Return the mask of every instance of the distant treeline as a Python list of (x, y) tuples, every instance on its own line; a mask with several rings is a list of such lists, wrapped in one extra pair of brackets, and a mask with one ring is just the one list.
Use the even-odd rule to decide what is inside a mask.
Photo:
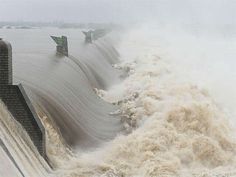
[(118, 28), (122, 28), (122, 26), (117, 24), (111, 23), (73, 23), (55, 22), (0, 22), (0, 28), (6, 28), (10, 29), (12, 28), (17, 29), (15, 28), (22, 29), (27, 29), (45, 27), (50, 27), (67, 28), (83, 28), (81, 29), (90, 28), (96, 29), (101, 28), (113, 28), (111, 29)]

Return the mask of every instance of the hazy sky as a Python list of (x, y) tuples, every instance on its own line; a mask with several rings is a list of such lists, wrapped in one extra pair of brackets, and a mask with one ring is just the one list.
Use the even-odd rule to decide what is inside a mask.
[(236, 23), (236, 0), (0, 0), (0, 21), (45, 21), (49, 22), (53, 21), (76, 22), (115, 22), (122, 23), (150, 21), (162, 21), (166, 22), (170, 21), (175, 22), (182, 22), (186, 23), (190, 22), (199, 23)]

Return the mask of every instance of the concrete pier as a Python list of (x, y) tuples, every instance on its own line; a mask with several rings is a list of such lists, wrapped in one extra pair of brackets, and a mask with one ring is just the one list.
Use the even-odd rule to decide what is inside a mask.
[(51, 37), (57, 45), (56, 50), (57, 48), (57, 54), (59, 55), (63, 55), (68, 57), (68, 44), (67, 37), (65, 36), (58, 37), (54, 36), (51, 36)]
[(12, 48), (10, 44), (0, 39), (0, 98), (6, 106), (15, 119), (22, 125), (29, 135), (32, 141), (38, 150), (40, 154), (44, 157), (46, 157), (45, 146), (45, 131), (43, 126), (32, 105), (22, 85), (13, 85), (12, 72)]

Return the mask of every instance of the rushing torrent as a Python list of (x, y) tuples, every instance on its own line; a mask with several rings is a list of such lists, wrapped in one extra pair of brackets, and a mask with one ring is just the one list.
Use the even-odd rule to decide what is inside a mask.
[[(32, 152), (31, 156), (37, 159), (32, 163), (38, 167), (38, 171), (32, 170), (27, 166), (18, 168), (31, 171), (36, 176), (89, 177), (146, 177), (189, 176), (193, 177), (236, 176), (236, 149), (235, 130), (229, 124), (229, 116), (213, 98), (208, 91), (182, 77), (170, 62), (167, 55), (162, 53), (162, 49), (159, 45), (149, 42), (148, 38), (144, 41), (140, 39), (137, 45), (137, 36), (141, 36), (139, 31), (123, 36), (124, 40), (119, 44), (122, 62), (117, 63), (118, 54), (108, 45), (106, 41), (102, 41), (90, 46), (88, 54), (82, 56), (86, 46), (76, 45), (75, 38), (72, 39), (71, 54), (68, 58), (56, 58), (49, 50), (54, 50), (53, 46), (43, 46), (45, 42), (37, 43), (37, 49), (28, 53), (24, 45), (18, 48), (14, 58), (22, 59), (15, 62), (15, 78), (26, 85), (32, 99), (45, 126), (47, 133), (47, 151), (53, 170), (40, 160), (33, 148), (25, 150)], [(16, 123), (2, 106), (1, 122), (6, 116), (13, 127)], [(65, 138), (70, 145), (76, 145), (73, 152), (65, 146), (61, 136)], [(121, 82), (119, 76), (125, 70), (127, 77)], [(86, 151), (80, 150), (84, 147), (98, 147)], [(2, 135), (6, 147), (16, 146), (8, 144)], [(37, 77), (26, 73), (26, 70), (31, 73), (37, 73)], [(1, 135), (6, 130), (1, 126)], [(107, 142), (96, 146), (96, 142)], [(96, 86), (97, 96), (93, 90)], [(17, 131), (21, 130), (18, 124)], [(17, 134), (11, 136), (15, 139)], [(83, 52), (78, 49), (83, 47)], [(110, 64), (115, 64), (113, 69)], [(28, 142), (25, 137), (23, 142)], [(98, 65), (104, 61), (104, 65)], [(57, 128), (61, 129), (59, 134)], [(27, 65), (27, 69), (22, 70)]]

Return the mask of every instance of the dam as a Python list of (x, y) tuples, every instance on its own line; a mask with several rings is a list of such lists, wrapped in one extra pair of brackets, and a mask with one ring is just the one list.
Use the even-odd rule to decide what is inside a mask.
[[(182, 34), (176, 36), (170, 36), (171, 32), (161, 31), (158, 38), (150, 32), (148, 37), (144, 28), (122, 34), (119, 42), (116, 41), (118, 32), (111, 33), (90, 43), (85, 43), (82, 30), (73, 29), (43, 28), (41, 29), (1, 29), (2, 38), (10, 42), (12, 47), (12, 68), (7, 66), (7, 76), (1, 85), (0, 92), (2, 99), (0, 106), (0, 158), (3, 163), (0, 167), (0, 173), (7, 177), (19, 176), (30, 177), (110, 177), (163, 176), (168, 177), (191, 176), (189, 177), (236, 176), (235, 144), (233, 128), (227, 122), (232, 119), (215, 100), (216, 96), (207, 92), (196, 84), (198, 80), (194, 80), (195, 68), (200, 67), (202, 75), (206, 71), (205, 82), (208, 77), (210, 68), (202, 67), (209, 63), (216, 67), (219, 61), (206, 58), (200, 64), (184, 52), (196, 50), (195, 45), (198, 41)], [(68, 44), (68, 54), (58, 55), (57, 45), (49, 36), (66, 36)], [(224, 48), (221, 38), (217, 38), (207, 46)], [(9, 107), (13, 101), (5, 95), (11, 95), (20, 104), (15, 105), (19, 112), (14, 113), (16, 107)], [(178, 41), (188, 38), (185, 46), (179, 45)], [(24, 122), (20, 116), (22, 111), (29, 112), (28, 116), (24, 115)], [(169, 53), (163, 55), (161, 43)], [(165, 36), (171, 37), (167, 43), (162, 41)], [(193, 60), (186, 62), (181, 54)], [(180, 40), (172, 42), (171, 38), (175, 39), (180, 35)], [(12, 86), (14, 91), (5, 92)], [(191, 49), (190, 38), (194, 45)], [(214, 73), (213, 66), (210, 71)], [(30, 125), (28, 120), (33, 120)], [(224, 50), (231, 54), (230, 50)]]
[[(115, 136), (115, 132), (119, 132), (122, 128), (117, 118), (112, 117), (108, 119), (109, 113), (116, 110), (114, 106), (104, 102), (94, 93), (93, 88), (108, 88), (112, 82), (119, 82), (119, 73), (108, 63), (111, 59), (104, 53), (95, 46), (83, 46), (83, 41), (70, 40), (69, 47), (70, 52), (68, 57), (65, 56), (57, 57), (53, 42), (48, 35), (44, 35), (43, 39), (33, 39), (37, 42), (21, 45), (21, 39), (11, 44), (16, 47), (15, 56), (13, 53), (14, 62), (13, 67), (15, 71), (15, 76), (13, 73), (16, 83), (22, 83), (25, 87), (30, 99), (38, 112), (45, 114), (56, 123), (68, 144), (75, 146), (79, 144), (85, 147), (93, 145)], [(96, 120), (97, 122), (96, 127), (93, 126)], [(79, 45), (83, 47), (73, 47)], [(39, 55), (34, 52), (38, 51)]]
[(118, 109), (117, 107), (104, 101), (96, 95), (94, 88), (100, 88), (104, 89), (109, 88), (112, 84), (120, 82), (120, 75), (119, 71), (113, 68), (111, 64), (119, 61), (119, 57), (116, 51), (106, 42), (102, 41), (90, 46), (83, 43), (83, 36), (78, 32), (77, 39), (70, 38), (69, 48), (70, 53), (59, 57), (49, 36), (55, 34), (51, 31), (46, 35), (42, 35), (44, 39), (33, 39), (33, 41), (24, 41), (27, 36), (23, 36), (19, 38), (10, 37), (15, 34), (7, 34), (3, 37), (12, 42), (12, 46), (2, 40), (2, 43), (7, 46), (1, 46), (2, 48), (6, 47), (5, 51), (1, 49), (1, 70), (0, 98), (14, 118), (22, 125), (30, 137), (40, 154), (47, 160), (45, 142), (45, 133), (44, 126), (41, 120), (43, 116), (47, 116), (61, 135), (63, 140), (71, 149), (86, 149), (99, 147), (101, 143), (113, 138), (123, 130), (119, 117), (110, 114)]

